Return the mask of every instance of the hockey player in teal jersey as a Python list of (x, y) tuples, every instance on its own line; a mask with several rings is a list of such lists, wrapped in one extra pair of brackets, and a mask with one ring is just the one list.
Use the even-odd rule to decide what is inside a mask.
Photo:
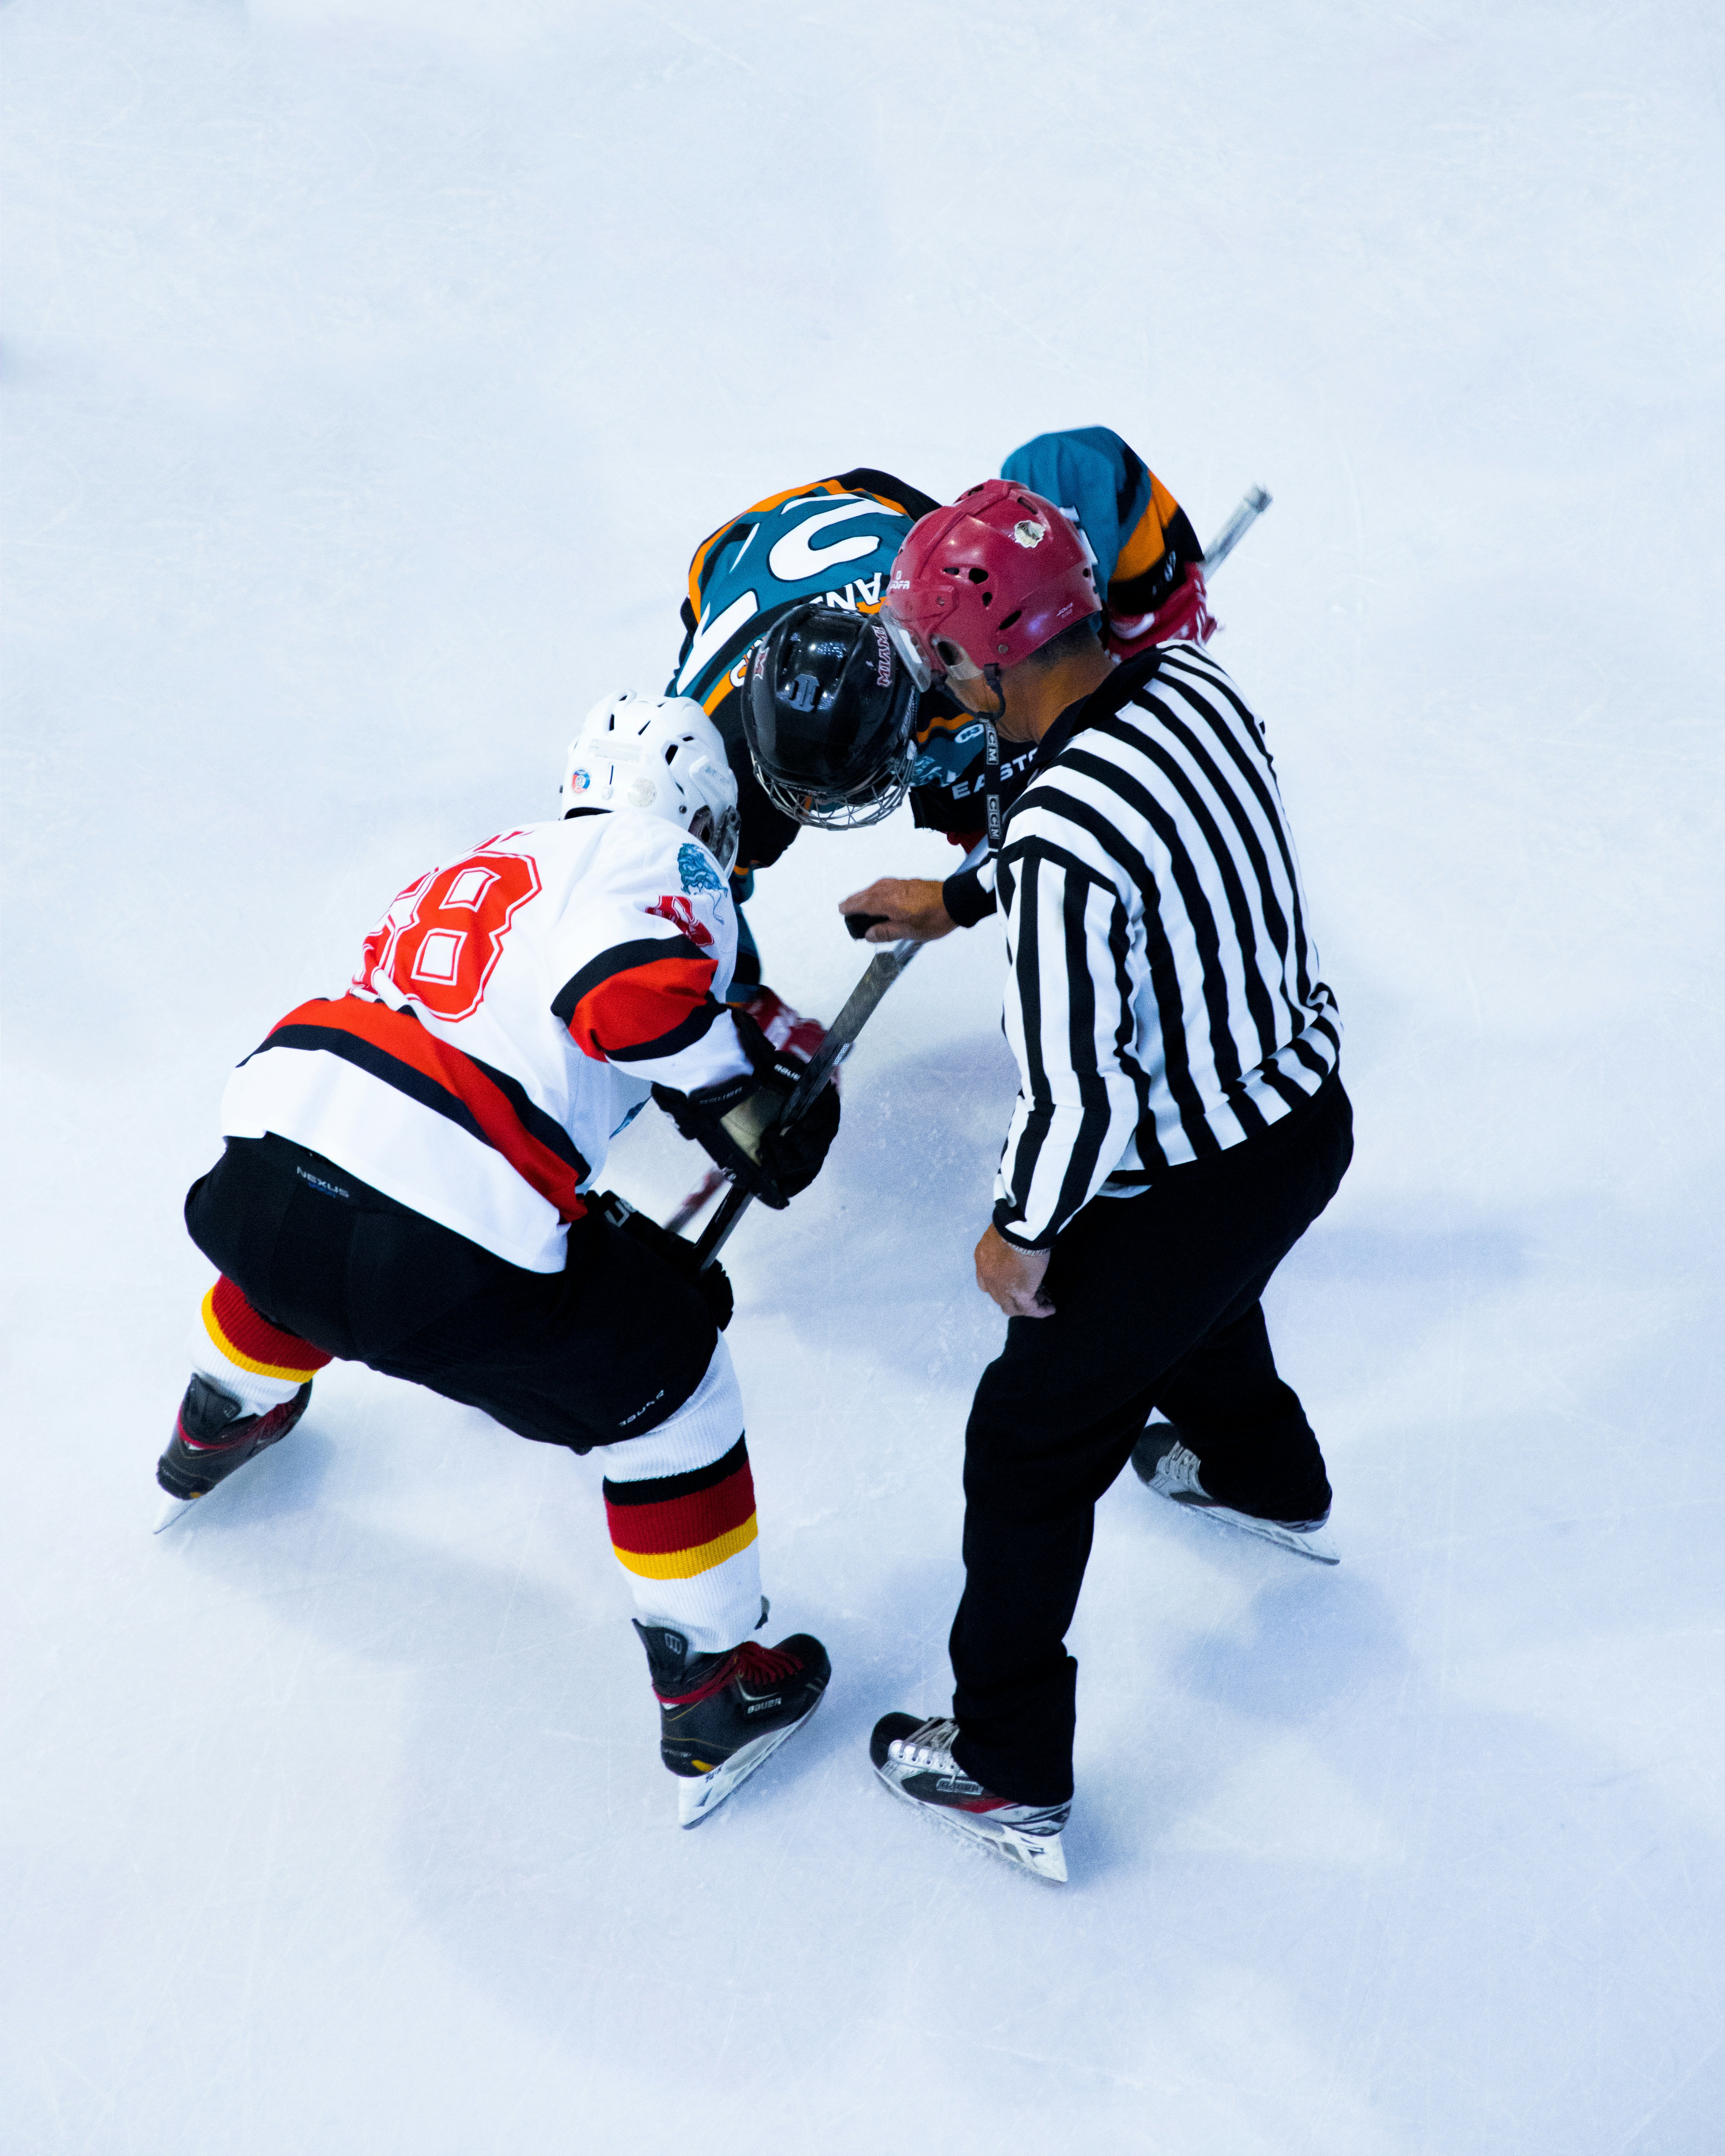
[[(874, 616), (884, 600), (893, 559), (913, 524), (939, 505), (889, 474), (865, 466), (772, 495), (711, 533), (694, 554), (682, 613), (685, 635), (668, 692), (697, 700), (717, 724), (738, 779), (742, 834), (733, 896), (748, 897), (754, 871), (775, 861), (804, 824), (859, 824), (886, 814), (908, 790), (916, 821), (969, 846), (984, 829), (984, 726), (938, 690), (917, 699), (905, 684), (880, 680), (880, 704), (906, 706), (898, 738), (841, 726), (830, 798), (775, 777), (772, 756), (749, 736), (744, 688), (753, 653), (786, 617), (814, 603), (841, 644), (845, 626), (829, 615)], [(1204, 604), (1201, 546), (1175, 499), (1118, 434), (1103, 427), (1043, 434), (1012, 452), (1002, 475), (1069, 510), (1089, 540), (1108, 611), (1107, 643), (1118, 656), (1178, 637), (1204, 640), (1214, 627)], [(844, 902), (847, 912), (888, 912), (871, 937), (934, 936), (983, 918), (994, 905), (986, 874), (974, 870), (943, 880), (886, 879)], [(1028, 778), (1029, 754), (1003, 761), (997, 784), (1004, 805)], [(758, 980), (759, 960), (742, 917), (737, 982)], [(867, 640), (856, 672), (873, 673), (875, 639)]]

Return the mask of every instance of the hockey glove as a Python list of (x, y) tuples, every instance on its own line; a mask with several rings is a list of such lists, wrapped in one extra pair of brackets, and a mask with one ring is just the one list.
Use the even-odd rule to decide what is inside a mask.
[(588, 1201), (593, 1212), (636, 1240), (698, 1290), (718, 1330), (723, 1332), (734, 1312), (734, 1296), (728, 1276), (716, 1259), (704, 1268), (701, 1267), (695, 1244), (669, 1230), (650, 1217), (635, 1209), (611, 1191), (598, 1193)]
[[(811, 1060), (825, 1040), (827, 1029), (818, 1021), (803, 1017), (769, 988), (760, 983), (737, 1000), (738, 1007), (752, 1019), (773, 1050), (788, 1054), (805, 1063)], [(838, 1082), (836, 1071), (832, 1082)]]
[(1201, 566), (1190, 564), (1180, 583), (1152, 613), (1128, 618), (1110, 615), (1106, 646), (1117, 659), (1125, 660), (1153, 646), (1181, 640), (1206, 644), (1219, 626), (1208, 608), (1206, 587)]
[(701, 1144), (712, 1159), (751, 1195), (773, 1209), (782, 1209), (815, 1178), (838, 1129), (840, 1111), (837, 1090), (829, 1080), (797, 1122), (785, 1129), (778, 1127), (784, 1107), (801, 1077), (808, 1059), (793, 1047), (778, 1049), (745, 1010), (737, 1012), (737, 1029), (755, 1066), (752, 1071), (687, 1095), (655, 1086), (653, 1095), (684, 1136)]

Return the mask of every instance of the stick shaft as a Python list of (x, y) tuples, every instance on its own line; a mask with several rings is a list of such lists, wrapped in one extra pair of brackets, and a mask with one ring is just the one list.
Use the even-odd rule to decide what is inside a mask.
[(1254, 521), (1271, 503), (1273, 498), (1263, 487), (1255, 485), (1249, 490), (1206, 551), (1203, 565), (1206, 575), (1211, 574), (1232, 552)]
[[(787, 1101), (780, 1123), (792, 1123), (806, 1111), (894, 981), (903, 973), (922, 945), (909, 939), (879, 953), (866, 968)], [(703, 1269), (714, 1260), (752, 1202), (752, 1194), (736, 1185), (721, 1204), (695, 1246)]]

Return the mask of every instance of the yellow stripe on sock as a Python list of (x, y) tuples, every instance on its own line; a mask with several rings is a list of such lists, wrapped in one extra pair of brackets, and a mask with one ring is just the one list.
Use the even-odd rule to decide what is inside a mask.
[(757, 1517), (753, 1513), (740, 1526), (703, 1544), (683, 1551), (665, 1553), (640, 1553), (613, 1547), (621, 1565), (639, 1576), (661, 1580), (692, 1578), (716, 1566), (754, 1542), (757, 1537)]
[(322, 1363), (308, 1368), (295, 1368), (264, 1362), (244, 1353), (228, 1338), (215, 1314), (213, 1305), (215, 1290), (212, 1288), (203, 1301), (202, 1314), (206, 1330), (218, 1352), (235, 1366), (248, 1372), (280, 1380), (301, 1383), (314, 1377)]

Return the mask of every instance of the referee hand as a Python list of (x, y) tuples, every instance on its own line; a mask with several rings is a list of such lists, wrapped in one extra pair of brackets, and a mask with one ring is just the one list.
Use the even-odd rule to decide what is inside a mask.
[(956, 925), (944, 908), (942, 883), (932, 879), (883, 878), (839, 902), (841, 915), (863, 913), (883, 916), (876, 926), (868, 930), (864, 939), (872, 943), (894, 943), (901, 941), (930, 942), (952, 932)]
[(1023, 1250), (1007, 1242), (991, 1224), (975, 1247), (974, 1259), (978, 1285), (1009, 1317), (1045, 1317), (1054, 1313), (1054, 1306), (1041, 1289), (1050, 1252)]

